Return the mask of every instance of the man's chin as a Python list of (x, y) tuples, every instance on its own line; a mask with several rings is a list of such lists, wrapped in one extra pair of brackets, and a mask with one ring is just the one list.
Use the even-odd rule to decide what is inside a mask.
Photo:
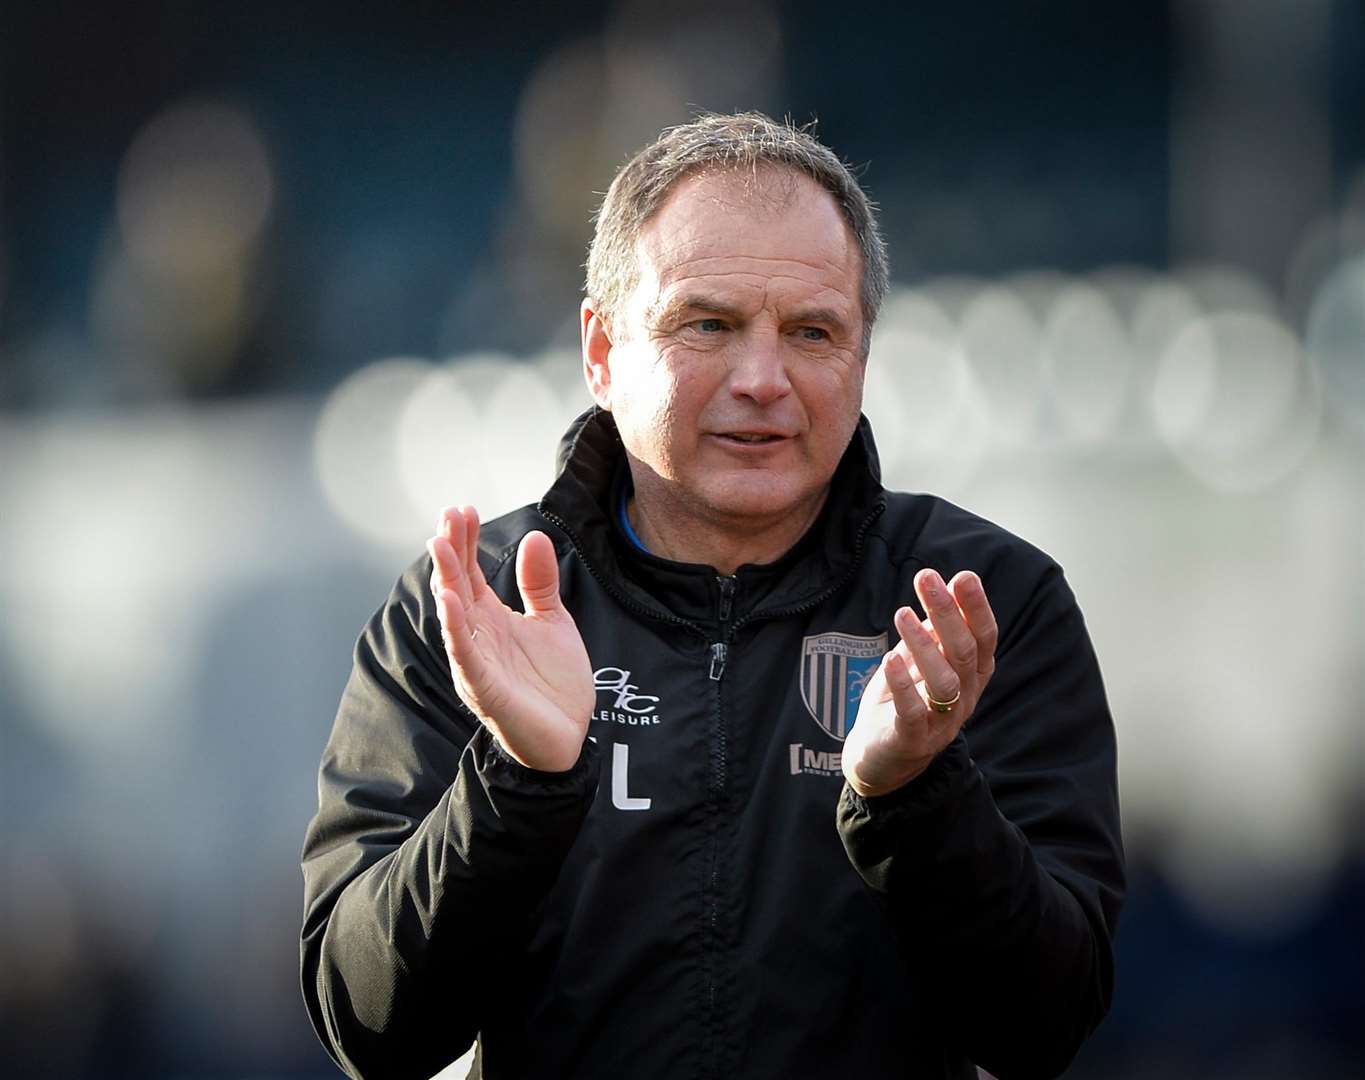
[(790, 485), (775, 481), (772, 476), (755, 472), (747, 476), (726, 478), (724, 482), (715, 484), (703, 494), (703, 500), (717, 520), (733, 527), (750, 526), (758, 530), (809, 512), (823, 501), (823, 490), (817, 494), (799, 490)]

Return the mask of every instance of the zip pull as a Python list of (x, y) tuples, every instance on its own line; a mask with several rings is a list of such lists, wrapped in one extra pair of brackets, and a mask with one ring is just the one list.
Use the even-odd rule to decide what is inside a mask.
[(719, 681), (723, 674), (729, 649), (724, 642), (716, 642), (711, 647), (711, 662), (709, 672), (709, 679), (713, 681)]
[(719, 621), (723, 623), (731, 619), (732, 607), (736, 584), (736, 579), (732, 576), (718, 576), (717, 579), (720, 591), (719, 614)]

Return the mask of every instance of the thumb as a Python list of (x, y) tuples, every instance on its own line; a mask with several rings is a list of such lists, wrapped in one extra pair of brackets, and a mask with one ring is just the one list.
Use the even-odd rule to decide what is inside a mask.
[(526, 614), (548, 614), (560, 610), (562, 606), (559, 595), (559, 575), (554, 547), (548, 536), (538, 531), (529, 532), (522, 540), (517, 553), (516, 578)]

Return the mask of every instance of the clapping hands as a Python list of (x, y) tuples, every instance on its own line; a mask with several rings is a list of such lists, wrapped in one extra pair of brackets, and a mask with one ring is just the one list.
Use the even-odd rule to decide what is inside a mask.
[(526, 613), (512, 611), (487, 584), (477, 561), (479, 518), (473, 507), (452, 507), (442, 511), (436, 534), (426, 544), (433, 561), (431, 584), (455, 688), (461, 699), (498, 740), (509, 755), (526, 766), (545, 771), (563, 771), (572, 767), (580, 755), (595, 699), (590, 662), (577, 627), (560, 598), (558, 566), (552, 542), (543, 532), (530, 532), (522, 539), (516, 558), (516, 579)]

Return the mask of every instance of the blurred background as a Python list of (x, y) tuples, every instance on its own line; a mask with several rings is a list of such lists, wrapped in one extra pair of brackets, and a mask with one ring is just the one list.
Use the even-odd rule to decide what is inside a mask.
[(700, 0), (567, 5), (388, 4), (6, 4), (0, 26), (0, 803), (0, 1002), (7, 1076), (320, 1078), (335, 1074), (308, 1026), (297, 986), (298, 850), (315, 802), (315, 772), (358, 632), (448, 502), (471, 501), (488, 517), (536, 497), (549, 482), (559, 431), (587, 401), (578, 372), (575, 313), (595, 197), (631, 150), (700, 107), (791, 114), (855, 164), (882, 209), (897, 283), (874, 338), (867, 402), (891, 485), (945, 494), (1031, 539), (1061, 560), (1089, 617), (1117, 719), (1131, 892), (1119, 939), (1119, 984), (1112, 1014), (1069, 1073), (1076, 1077), (1354, 1077), (1365, 1048), (1365, 5), (1358, 0), (1176, 0), (1168, 5), (966, 0), (950, 5)]

